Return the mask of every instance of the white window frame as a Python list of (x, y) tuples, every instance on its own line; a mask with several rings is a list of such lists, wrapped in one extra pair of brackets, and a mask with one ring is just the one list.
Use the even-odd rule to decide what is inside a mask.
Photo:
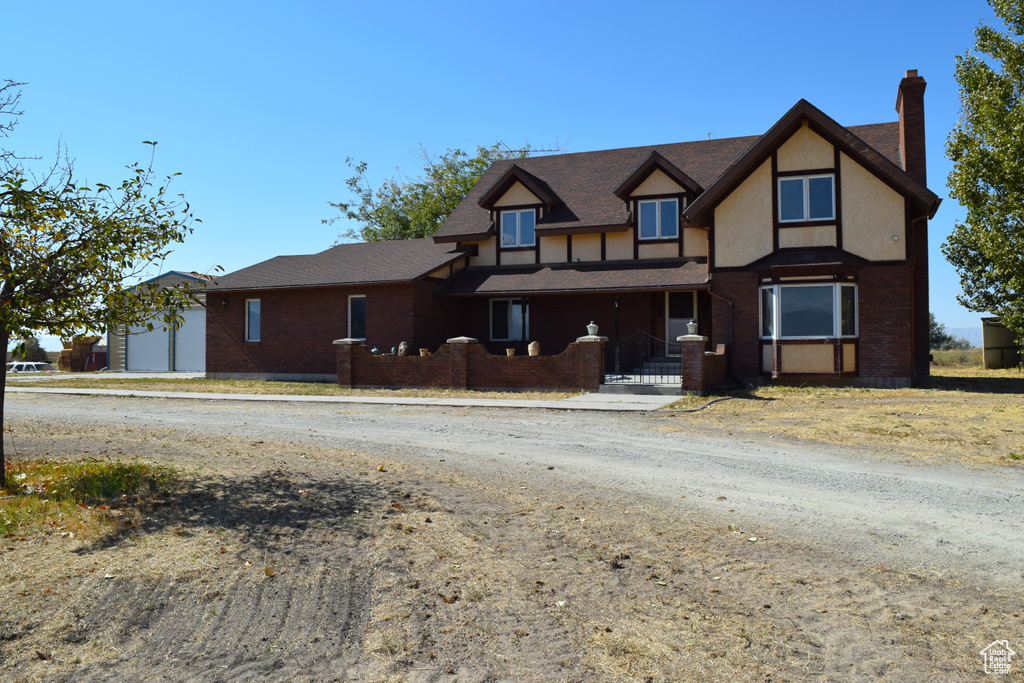
[[(680, 230), (679, 223), (680, 212), (684, 207), (680, 198), (676, 197), (670, 197), (666, 198), (661, 198), (637, 200), (637, 214), (636, 231), (638, 239), (644, 240), (678, 239)], [(641, 206), (645, 204), (656, 204), (656, 235), (646, 237), (642, 236), (641, 226), (642, 214)], [(674, 235), (665, 235), (663, 229), (662, 222), (661, 203), (672, 202), (676, 204), (676, 222)]]
[[(529, 303), (527, 297), (500, 297), (490, 299), (488, 304), (489, 320), (489, 337), (491, 341), (524, 341), (530, 338), (529, 333), (530, 318)], [(504, 301), (508, 302), (508, 312), (509, 318), (507, 321), (508, 325), (509, 335), (512, 335), (512, 321), (511, 314), (513, 302), (519, 301), (521, 306), (525, 306), (525, 328), (522, 332), (523, 336), (520, 338), (507, 337), (503, 338), (495, 337), (493, 325), (494, 313), (494, 303), (500, 301)]]
[[(759, 335), (762, 340), (823, 339), (859, 339), (859, 287), (853, 283), (807, 282), (802, 283), (768, 285), (760, 287), (758, 295), (759, 321)], [(783, 336), (781, 326), (782, 321), (781, 300), (781, 289), (786, 288), (811, 287), (822, 287), (829, 286), (833, 287), (833, 335), (815, 336)], [(854, 331), (852, 335), (842, 334), (842, 298), (843, 288), (851, 288), (854, 292), (853, 302), (854, 308)], [(764, 312), (763, 297), (766, 290), (771, 292), (773, 314), (771, 335), (760, 334), (764, 331)]]
[[(262, 314), (262, 310), (261, 299), (256, 298), (254, 299), (245, 299), (245, 327), (244, 334), (246, 342), (261, 342)], [(254, 339), (251, 337), (250, 318), (250, 311), (252, 302), (260, 305), (259, 318), (259, 329), (256, 330), (257, 333)]]
[[(501, 224), (498, 237), (501, 248), (531, 247), (536, 246), (536, 234), (537, 210), (533, 208), (526, 209), (504, 210), (500, 212), (500, 218)], [(532, 214), (534, 219), (534, 228), (533, 241), (527, 243), (523, 241), (522, 234), (522, 225), (520, 215), (528, 213)], [(516, 218), (516, 242), (513, 244), (504, 244), (505, 231), (504, 230), (506, 217), (513, 214)]]
[[(778, 218), (779, 223), (804, 223), (816, 221), (834, 221), (836, 212), (835, 207), (836, 190), (835, 173), (831, 174), (818, 174), (802, 176), (779, 176), (777, 180)], [(830, 216), (809, 218), (810, 210), (810, 199), (809, 184), (810, 180), (818, 178), (830, 178), (832, 187)], [(782, 183), (786, 181), (794, 181), (802, 179), (803, 218), (782, 219)]]
[(367, 312), (366, 301), (366, 295), (349, 295), (347, 299), (347, 326), (346, 331), (350, 338), (366, 341), (366, 337), (352, 337), (352, 300), (360, 298), (364, 300), (363, 310), (364, 312), (364, 321), (363, 319), (364, 333), (367, 322), (366, 317)]

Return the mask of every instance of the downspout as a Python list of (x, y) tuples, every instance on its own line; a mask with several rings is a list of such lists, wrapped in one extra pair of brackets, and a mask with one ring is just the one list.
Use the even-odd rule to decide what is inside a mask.
[[(732, 367), (732, 359), (735, 351), (735, 347), (733, 341), (733, 322), (734, 314), (733, 303), (726, 298), (713, 292), (711, 285), (713, 274), (709, 274), (708, 279), (708, 290), (709, 295), (724, 302), (728, 307), (727, 344), (727, 353), (729, 353), (729, 366)], [(733, 374), (730, 372), (730, 378), (738, 382)]]

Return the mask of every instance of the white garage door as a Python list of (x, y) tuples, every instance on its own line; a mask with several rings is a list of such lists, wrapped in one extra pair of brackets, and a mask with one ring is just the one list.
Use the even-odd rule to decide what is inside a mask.
[(147, 332), (130, 333), (126, 338), (127, 352), (126, 371), (169, 371), (169, 346), (170, 340), (168, 330), (154, 329), (153, 331)]
[(187, 310), (183, 312), (184, 321), (181, 327), (175, 331), (174, 337), (175, 341), (174, 371), (205, 372), (205, 353), (206, 349), (205, 340), (205, 309), (201, 308)]

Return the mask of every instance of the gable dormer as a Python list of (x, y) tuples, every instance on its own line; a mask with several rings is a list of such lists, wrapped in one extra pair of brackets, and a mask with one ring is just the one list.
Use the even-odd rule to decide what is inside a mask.
[(701, 234), (692, 235), (690, 239), (683, 239), (684, 230), (680, 223), (680, 216), (691, 200), (702, 192), (701, 186), (657, 151), (652, 151), (647, 157), (612, 193), (627, 204), (634, 233), (634, 258), (650, 258), (684, 256), (706, 256), (706, 238)]
[(939, 199), (924, 186), (805, 100), (800, 101), (696, 200), (685, 210), (684, 219), (692, 224), (712, 227), (713, 267), (740, 268), (780, 251), (827, 249), (837, 250), (871, 261), (905, 261), (908, 257), (910, 218), (934, 215)]

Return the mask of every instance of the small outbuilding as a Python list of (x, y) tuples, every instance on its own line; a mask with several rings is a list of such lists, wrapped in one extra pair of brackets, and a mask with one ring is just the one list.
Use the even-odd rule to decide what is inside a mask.
[[(206, 319), (205, 294), (200, 293), (197, 297), (199, 304), (181, 312), (183, 323), (178, 329), (171, 329), (158, 320), (161, 314), (155, 315), (153, 330), (147, 330), (145, 326), (128, 327), (118, 326), (108, 334), (108, 369), (119, 371), (149, 371), (206, 372)], [(198, 288), (204, 285), (211, 279), (206, 276), (178, 271), (168, 271), (139, 285), (155, 284), (162, 287), (171, 287), (183, 284)]]
[(982, 318), (983, 344), (983, 361), (985, 369), (994, 369), (1015, 367), (1021, 363), (1021, 348), (1018, 344), (1015, 333), (1004, 326), (999, 317)]

